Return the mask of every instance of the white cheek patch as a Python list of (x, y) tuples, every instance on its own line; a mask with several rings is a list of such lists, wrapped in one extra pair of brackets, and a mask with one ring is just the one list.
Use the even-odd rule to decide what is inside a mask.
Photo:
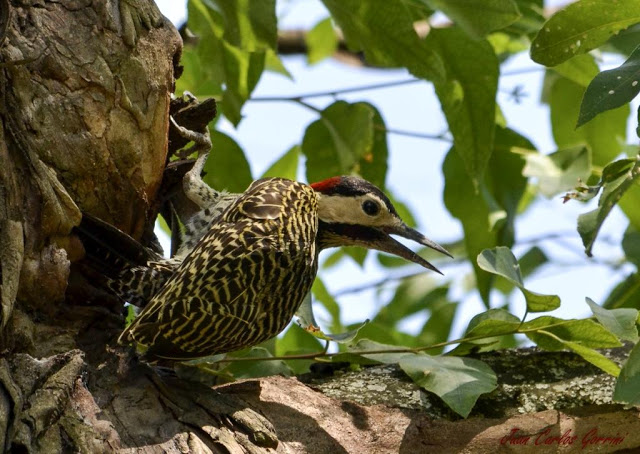
[[(395, 225), (398, 221), (387, 209), (383, 201), (376, 197), (371, 195), (365, 195), (356, 197), (336, 196), (319, 196), (318, 209), (319, 218), (325, 222), (362, 225), (375, 227)], [(374, 216), (367, 215), (362, 208), (362, 204), (367, 200), (374, 200), (380, 207), (380, 212)]]

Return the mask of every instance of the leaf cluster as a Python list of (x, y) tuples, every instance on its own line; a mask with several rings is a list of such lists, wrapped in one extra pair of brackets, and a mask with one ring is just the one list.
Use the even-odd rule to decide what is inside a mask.
[[(608, 0), (578, 0), (549, 16), (542, 0), (322, 0), (327, 15), (305, 35), (308, 64), (315, 64), (346, 48), (376, 69), (403, 68), (412, 78), (402, 82), (432, 84), (448, 126), (447, 133), (414, 135), (451, 143), (442, 166), (444, 207), (461, 224), (464, 236), (445, 245), (458, 260), (441, 266), (459, 267), (461, 262), (469, 262), (471, 270), (461, 279), (440, 280), (409, 268), (401, 259), (376, 254), (377, 264), (389, 272), (387, 278), (373, 284), (376, 298), (385, 303), (366, 324), (344, 325), (339, 302), (319, 277), (314, 286), (315, 308), (322, 311), (321, 323), (336, 335), (323, 332), (314, 316), (310, 297), (303, 303), (298, 320), (282, 336), (258, 348), (225, 357), (220, 375), (229, 379), (252, 375), (305, 373), (312, 361), (347, 361), (355, 367), (373, 363), (397, 363), (417, 384), (441, 397), (455, 411), (466, 417), (480, 394), (494, 390), (497, 378), (485, 363), (465, 356), (469, 353), (517, 345), (525, 339), (547, 350), (569, 350), (618, 378), (615, 400), (639, 404), (640, 356), (637, 345), (622, 368), (597, 350), (638, 341), (637, 323), (640, 300), (640, 199), (638, 146), (627, 144), (627, 122), (632, 114), (630, 104), (640, 90), (640, 0), (617, 0), (614, 9)], [(177, 84), (177, 91), (188, 90), (199, 97), (216, 97), (224, 117), (237, 127), (241, 122), (244, 103), (260, 101), (252, 93), (265, 70), (288, 74), (278, 54), (278, 20), (275, 0), (188, 0), (189, 30), (197, 36), (197, 44), (186, 46), (183, 57), (184, 74)], [(562, 194), (565, 202), (586, 203), (597, 198), (597, 206), (575, 220), (587, 256), (593, 256), (601, 226), (619, 208), (629, 223), (621, 243), (625, 256), (607, 266), (630, 270), (600, 306), (587, 297), (591, 318), (566, 320), (546, 314), (532, 319), (531, 314), (555, 311), (561, 304), (559, 296), (534, 292), (523, 281), (557, 260), (540, 241), (532, 245), (516, 241), (518, 222), (537, 204), (556, 203)], [(387, 125), (381, 108), (368, 101), (350, 102), (342, 95), (355, 89), (336, 88), (335, 92), (276, 96), (261, 101), (284, 102), (309, 111), (315, 117), (301, 133), (298, 144), (283, 152), (263, 175), (315, 181), (339, 174), (358, 174), (384, 189), (389, 165), (389, 135), (397, 131)], [(543, 154), (532, 141), (536, 129), (515, 132), (500, 106), (499, 87), (506, 77), (501, 66), (515, 55), (526, 50), (544, 76), (542, 101), (549, 106), (549, 123), (557, 149)], [(214, 154), (207, 164), (207, 182), (219, 190), (242, 191), (254, 177), (243, 149), (231, 136), (213, 131)], [(466, 296), (477, 291), (486, 309), (471, 320), (462, 339), (450, 340), (453, 325)], [(368, 254), (360, 249), (342, 249), (325, 258), (324, 270), (349, 259), (363, 266)], [(622, 55), (625, 61), (616, 68), (601, 71), (601, 55)], [(392, 193), (390, 197), (407, 224), (415, 224), (410, 208)], [(426, 320), (415, 333), (409, 334), (403, 326), (415, 319)], [(321, 108), (309, 101), (319, 95), (334, 97)], [(524, 316), (518, 317), (507, 310), (523, 300)], [(337, 342), (339, 351), (328, 353), (323, 342)], [(420, 251), (428, 260), (437, 260), (429, 249)], [(447, 23), (438, 22), (436, 12), (446, 15)], [(566, 235), (558, 234), (550, 240), (566, 241)], [(511, 249), (521, 252), (517, 260)]]

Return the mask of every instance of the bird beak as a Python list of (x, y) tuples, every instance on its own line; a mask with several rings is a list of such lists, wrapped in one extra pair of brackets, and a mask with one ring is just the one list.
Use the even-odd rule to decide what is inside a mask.
[(391, 234), (400, 236), (416, 242), (435, 250), (450, 257), (453, 257), (448, 251), (441, 246), (427, 238), (419, 232), (400, 222), (396, 226), (383, 228), (382, 231), (387, 235), (382, 235), (375, 244), (375, 249), (399, 256), (443, 275), (436, 267), (390, 236)]

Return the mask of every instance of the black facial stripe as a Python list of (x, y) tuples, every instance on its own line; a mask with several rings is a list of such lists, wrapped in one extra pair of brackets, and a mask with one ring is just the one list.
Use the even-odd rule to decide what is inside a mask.
[(319, 231), (326, 233), (348, 238), (356, 239), (366, 243), (373, 242), (386, 237), (386, 235), (380, 230), (373, 228), (355, 224), (331, 223), (320, 221), (319, 224)]

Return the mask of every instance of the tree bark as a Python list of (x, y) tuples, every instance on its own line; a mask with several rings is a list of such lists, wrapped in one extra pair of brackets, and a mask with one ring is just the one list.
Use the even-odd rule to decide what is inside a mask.
[[(181, 48), (180, 36), (150, 0), (0, 0), (0, 303), (0, 449), (15, 452), (191, 452), (198, 453), (327, 452), (511, 452), (516, 438), (500, 443), (516, 426), (524, 434), (560, 434), (569, 426), (583, 438), (593, 426), (604, 437), (623, 439), (586, 446), (603, 452), (640, 447), (638, 436), (631, 433), (638, 424), (638, 412), (610, 405), (611, 383), (603, 392), (610, 400), (556, 400), (530, 397), (528, 406), (513, 402), (500, 412), (494, 402), (505, 401), (505, 394), (490, 395), (469, 420), (456, 419), (436, 399), (416, 387), (394, 368), (376, 368), (324, 378), (306, 377), (306, 384), (294, 378), (269, 377), (214, 388), (177, 378), (174, 373), (140, 363), (132, 353), (114, 346), (123, 325), (122, 306), (89, 288), (71, 264), (82, 256), (82, 245), (71, 232), (84, 211), (100, 218), (139, 239), (144, 239), (155, 219), (169, 142), (169, 109)], [(597, 376), (604, 388), (608, 380), (594, 369), (581, 370), (575, 375), (592, 384)], [(536, 366), (538, 352), (525, 359), (514, 352), (512, 367)], [(506, 395), (526, 395), (524, 385), (534, 389), (544, 381), (506, 388)], [(537, 447), (529, 444), (530, 452), (555, 452), (560, 443)], [(572, 362), (561, 356), (558, 369)], [(583, 391), (565, 384), (569, 394)], [(508, 367), (500, 379), (509, 382)], [(387, 400), (367, 400), (370, 394)], [(580, 440), (565, 449), (580, 448)]]

